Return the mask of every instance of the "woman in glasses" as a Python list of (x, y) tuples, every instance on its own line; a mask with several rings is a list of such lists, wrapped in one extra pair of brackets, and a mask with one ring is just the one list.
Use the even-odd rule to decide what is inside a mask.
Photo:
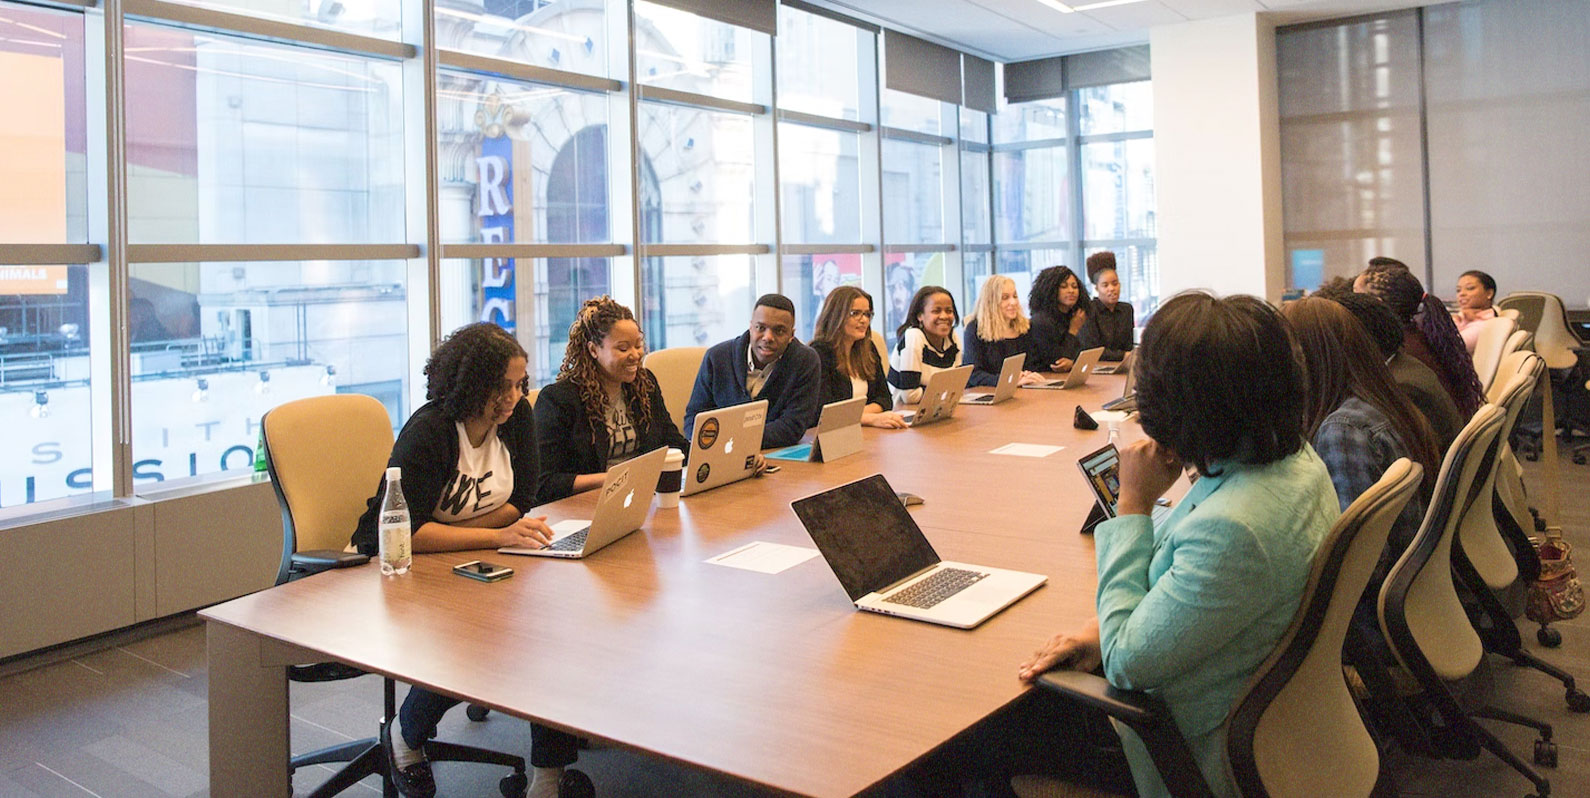
[(905, 428), (906, 424), (900, 414), (890, 411), (893, 405), (886, 370), (871, 337), (871, 322), (874, 314), (872, 297), (856, 286), (845, 285), (834, 289), (827, 296), (816, 320), (812, 346), (819, 356), (822, 376), (820, 395), (823, 404), (864, 396), (866, 400), (862, 418), (862, 425), (893, 429)]
[[(463, 326), (444, 339), (426, 362), (427, 402), (413, 412), (396, 439), (387, 466), (402, 468), (401, 485), (410, 510), (413, 552), (443, 552), (515, 546), (542, 547), (552, 538), (544, 518), (526, 515), (532, 507), (539, 467), (532, 408), (525, 397), (529, 387), (526, 352), (508, 332), (488, 322)], [(383, 741), (398, 791), (407, 798), (427, 798), (436, 792), (431, 766), (424, 754), (424, 743), (435, 735), (439, 720), (459, 700), (413, 686), (398, 713), (398, 723), (383, 726)], [(565, 775), (563, 768), (575, 761), (578, 740), (564, 733), (532, 724), (532, 761), (540, 791), (554, 790)], [(377, 518), (385, 487), (383, 483), (371, 498), (351, 540), (361, 553), (377, 553)], [(585, 778), (571, 770), (569, 778)]]
[(601, 486), (610, 466), (665, 445), (688, 453), (690, 447), (669, 414), (657, 378), (642, 365), (646, 351), (645, 338), (630, 309), (605, 295), (585, 301), (569, 329), (568, 342), (556, 381), (542, 390), (536, 402), (535, 414), (542, 466), (537, 493), (538, 502), (546, 503)]

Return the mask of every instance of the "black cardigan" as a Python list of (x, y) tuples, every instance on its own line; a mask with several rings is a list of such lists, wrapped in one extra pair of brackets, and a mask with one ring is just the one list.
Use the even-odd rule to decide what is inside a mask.
[[(833, 345), (826, 341), (814, 341), (810, 346), (820, 357), (822, 381), (820, 401), (824, 404), (847, 400), (853, 398), (854, 389), (849, 375), (839, 373), (836, 355)], [(877, 404), (885, 411), (892, 409), (892, 399), (887, 379), (887, 368), (882, 363), (870, 339), (864, 348), (872, 361), (874, 372), (869, 382), (865, 404)]]
[(1049, 371), (1053, 364), (1063, 357), (1075, 361), (1083, 348), (1077, 335), (1072, 334), (1069, 329), (1071, 320), (1076, 310), (1075, 305), (1071, 312), (1055, 316), (1043, 311), (1034, 312), (1030, 320), (1030, 333), (1033, 339), (1034, 356), (1039, 362), (1040, 368), (1031, 370)]
[(968, 381), (968, 386), (996, 386), (1006, 357), (1018, 354), (1025, 355), (1024, 369), (1030, 371), (1046, 371), (1050, 363), (1041, 363), (1034, 343), (1032, 330), (1017, 336), (992, 342), (984, 341), (978, 337), (976, 319), (967, 321), (963, 337), (964, 351), (963, 364), (973, 365), (974, 369)]
[[(412, 531), (434, 520), (434, 512), (447, 486), (456, 478), (459, 455), (459, 439), (455, 422), (445, 416), (439, 402), (428, 402), (416, 410), (402, 428), (393, 446), (388, 466), (402, 468), (401, 487), (409, 508)], [(507, 503), (523, 514), (532, 508), (539, 464), (532, 407), (522, 397), (509, 419), (497, 427), (497, 434), (507, 448), (513, 470), (513, 488)], [(385, 479), (383, 475), (350, 541), (362, 554), (375, 555), (378, 550), (377, 518), (384, 495)]]
[(1102, 347), (1106, 350), (1101, 355), (1102, 361), (1122, 361), (1126, 352), (1134, 349), (1134, 335), (1135, 315), (1132, 306), (1125, 302), (1117, 302), (1114, 308), (1107, 308), (1101, 300), (1095, 297), (1088, 309), (1088, 316), (1078, 334), (1083, 349)]
[[(573, 484), (577, 475), (606, 472), (609, 444), (605, 422), (594, 435), (576, 385), (568, 380), (558, 380), (540, 391), (534, 410), (536, 433), (542, 467), (536, 486), (536, 503), (542, 505), (574, 494)], [(636, 418), (637, 456), (664, 446), (680, 449), (688, 454), (689, 444), (673, 423), (662, 394), (653, 375), (650, 397), (651, 415), (648, 425), (641, 427)], [(642, 373), (650, 374), (643, 366)]]

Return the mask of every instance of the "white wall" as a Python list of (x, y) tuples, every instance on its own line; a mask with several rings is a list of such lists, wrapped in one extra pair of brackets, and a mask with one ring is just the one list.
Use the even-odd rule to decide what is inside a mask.
[(1258, 13), (1245, 14), (1153, 28), (1150, 32), (1154, 103), (1160, 296), (1167, 297), (1185, 289), (1204, 288), (1223, 294), (1248, 293), (1279, 301), (1284, 281), (1284, 262), (1274, 26)]

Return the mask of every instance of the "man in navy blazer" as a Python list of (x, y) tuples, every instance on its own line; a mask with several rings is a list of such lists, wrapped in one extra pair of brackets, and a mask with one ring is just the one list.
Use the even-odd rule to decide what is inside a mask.
[(712, 346), (705, 354), (685, 413), (684, 436), (691, 439), (696, 414), (765, 398), (769, 404), (761, 447), (776, 448), (796, 444), (809, 428), (816, 425), (820, 411), (820, 359), (814, 350), (794, 339), (795, 309), (791, 300), (781, 294), (767, 294), (756, 300), (747, 333)]

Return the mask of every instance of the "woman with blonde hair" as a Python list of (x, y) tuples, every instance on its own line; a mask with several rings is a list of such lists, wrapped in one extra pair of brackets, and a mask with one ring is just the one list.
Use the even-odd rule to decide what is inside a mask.
[(631, 311), (606, 295), (585, 301), (569, 330), (568, 343), (556, 382), (541, 390), (534, 409), (541, 464), (537, 493), (538, 503), (545, 503), (600, 486), (610, 465), (663, 446), (689, 451), (689, 445), (672, 420), (655, 376), (641, 364), (646, 351), (644, 336)]
[(1027, 358), (1019, 381), (1022, 385), (1040, 382), (1043, 378), (1036, 372), (1050, 365), (1039, 362), (1043, 355), (1033, 338), (1031, 324), (1023, 312), (1021, 296), (1013, 279), (997, 273), (988, 277), (982, 284), (970, 318), (966, 323), (964, 338), (965, 350), (964, 362), (974, 367), (969, 386), (993, 386), (997, 384), (1004, 360), (1012, 355), (1021, 354)]
[(842, 285), (829, 292), (817, 317), (811, 347), (819, 355), (822, 376), (820, 392), (821, 402), (826, 404), (864, 395), (866, 401), (862, 417), (862, 425), (893, 429), (905, 428), (906, 423), (898, 413), (890, 412), (893, 404), (884, 366), (872, 339), (870, 325), (874, 315), (871, 295), (854, 285)]

